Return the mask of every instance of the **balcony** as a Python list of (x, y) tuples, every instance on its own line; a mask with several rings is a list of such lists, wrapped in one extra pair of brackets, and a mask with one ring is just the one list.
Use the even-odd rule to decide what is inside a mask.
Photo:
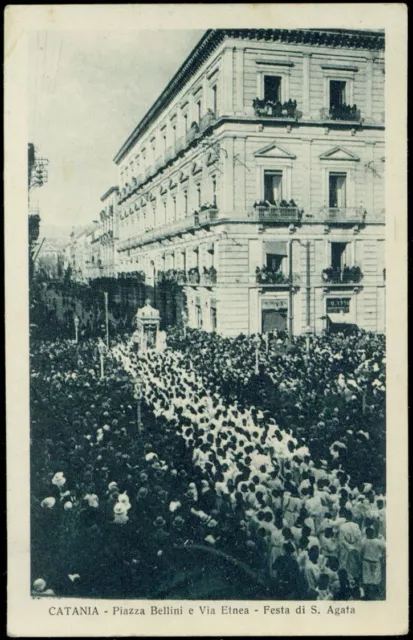
[(193, 214), (153, 229), (148, 229), (133, 236), (119, 243), (117, 247), (118, 251), (122, 251), (151, 242), (155, 240), (161, 240), (166, 238), (166, 237), (192, 230), (199, 226), (199, 223), (197, 214)]
[(291, 224), (292, 223), (299, 223), (302, 216), (302, 211), (293, 203), (290, 204), (286, 203), (281, 203), (280, 206), (267, 203), (267, 202), (262, 201), (258, 203), (255, 203), (253, 209), (249, 214), (249, 218), (256, 222), (283, 223)]
[(366, 216), (366, 210), (360, 207), (337, 207), (329, 208), (325, 207), (320, 210), (320, 214), (323, 222), (327, 224), (363, 224)]
[(265, 266), (261, 268), (257, 267), (255, 275), (257, 283), (262, 284), (285, 285), (289, 285), (289, 278), (281, 271), (276, 271), (269, 268)]
[(302, 117), (302, 113), (297, 108), (297, 101), (289, 100), (285, 102), (266, 100), (257, 98), (253, 100), (253, 105), (256, 116), (263, 117), (270, 117), (275, 118), (297, 120)]
[(194, 121), (188, 131), (187, 134), (186, 141), (188, 145), (191, 142), (198, 136), (200, 132), (200, 128), (198, 124)]
[(208, 109), (206, 113), (202, 116), (200, 120), (199, 127), (200, 131), (206, 130), (205, 129), (216, 121), (216, 116), (214, 112), (210, 109)]
[(361, 122), (361, 113), (359, 109), (357, 109), (357, 105), (350, 106), (350, 105), (343, 104), (335, 107), (321, 109), (320, 114), (321, 120), (337, 121), (350, 122)]
[(218, 208), (214, 206), (210, 205), (203, 205), (200, 209), (198, 216), (198, 220), (200, 225), (209, 223), (215, 221), (218, 217)]
[(209, 269), (205, 267), (204, 266), (203, 271), (200, 280), (201, 280), (201, 284), (205, 286), (215, 285), (217, 282), (217, 271), (212, 265)]
[(321, 275), (323, 283), (327, 284), (338, 285), (352, 285), (360, 283), (363, 278), (363, 274), (359, 266), (351, 266), (353, 267), (344, 266), (344, 268), (340, 269), (329, 267), (323, 270)]
[(200, 275), (198, 267), (190, 268), (187, 274), (187, 283), (190, 284), (200, 284)]

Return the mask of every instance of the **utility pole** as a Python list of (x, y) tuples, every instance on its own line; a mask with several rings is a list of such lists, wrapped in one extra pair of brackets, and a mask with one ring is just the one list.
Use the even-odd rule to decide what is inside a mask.
[(108, 292), (104, 292), (105, 302), (105, 314), (106, 334), (106, 345), (109, 350), (109, 328), (108, 309)]

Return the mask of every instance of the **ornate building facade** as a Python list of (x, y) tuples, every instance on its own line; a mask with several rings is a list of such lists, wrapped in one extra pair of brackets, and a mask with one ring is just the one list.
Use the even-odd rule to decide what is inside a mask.
[(119, 188), (113, 185), (101, 198), (103, 207), (100, 213), (100, 234), (99, 238), (100, 244), (100, 257), (101, 275), (105, 277), (112, 277), (116, 275), (117, 264), (117, 252), (115, 249), (115, 244), (118, 238), (118, 232), (117, 228), (118, 218), (116, 212)]
[(185, 284), (189, 326), (229, 335), (284, 329), (295, 335), (310, 329), (316, 333), (350, 324), (381, 333), (385, 328), (384, 94), (384, 33), (367, 30), (208, 30), (114, 158), (120, 176), (117, 197), (117, 272), (143, 271), (148, 286), (170, 279)]

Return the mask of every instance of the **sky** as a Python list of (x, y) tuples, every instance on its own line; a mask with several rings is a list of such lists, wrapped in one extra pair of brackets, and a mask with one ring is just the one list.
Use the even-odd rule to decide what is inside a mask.
[(201, 30), (113, 31), (53, 31), (32, 32), (29, 39), (28, 73), (29, 111), (29, 141), (34, 143), (39, 156), (48, 158), (48, 183), (32, 192), (32, 202), (39, 205), (42, 228), (50, 235), (68, 235), (73, 226), (88, 224), (99, 217), (101, 206), (100, 198), (108, 188), (117, 183), (117, 168), (113, 161), (115, 154), (156, 99), (203, 34)]

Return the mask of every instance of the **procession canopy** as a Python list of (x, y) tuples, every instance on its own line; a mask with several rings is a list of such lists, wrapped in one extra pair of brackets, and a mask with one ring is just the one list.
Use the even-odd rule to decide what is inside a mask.
[(140, 344), (142, 348), (156, 348), (160, 322), (160, 314), (158, 310), (151, 306), (149, 299), (147, 299), (144, 306), (138, 309), (136, 316), (137, 333), (138, 335)]

